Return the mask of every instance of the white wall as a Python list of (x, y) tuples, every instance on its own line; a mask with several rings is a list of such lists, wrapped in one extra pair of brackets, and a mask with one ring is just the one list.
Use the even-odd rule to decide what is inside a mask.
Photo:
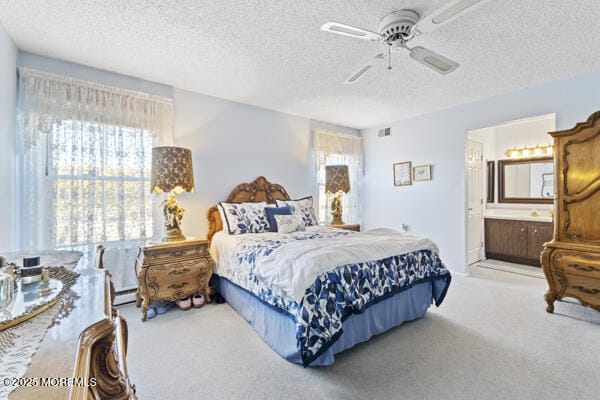
[(357, 135), (359, 131), (307, 119), (183, 90), (175, 89), (175, 145), (192, 149), (196, 191), (178, 196), (179, 202), (187, 210), (183, 221), (185, 234), (205, 237), (207, 230), (206, 212), (208, 208), (225, 199), (236, 184), (253, 180), (262, 175), (272, 182), (283, 184), (292, 198), (315, 195), (316, 181), (312, 153), (312, 130), (318, 127)]
[(42, 56), (26, 52), (19, 51), (18, 60), (18, 67), (30, 68), (83, 80), (89, 81), (130, 90), (139, 91), (154, 95), (161, 96), (169, 98), (173, 98), (173, 87), (133, 77), (94, 68), (70, 62)]
[(16, 241), (15, 240), (14, 229), (17, 223), (15, 209), (16, 205), (15, 198), (15, 174), (16, 159), (15, 154), (16, 145), (15, 134), (16, 110), (16, 89), (17, 85), (16, 78), (17, 48), (0, 23), (0, 185), (2, 192), (0, 199), (0, 242), (0, 252), (15, 250)]
[(514, 123), (504, 124), (495, 128), (495, 159), (499, 160), (508, 158), (504, 153), (515, 146), (518, 147), (532, 147), (536, 145), (542, 146), (552, 143), (552, 137), (547, 133), (555, 130), (555, 118), (551, 115), (543, 118), (533, 118), (535, 119)]
[[(392, 124), (392, 137), (377, 137), (377, 127), (363, 130), (366, 160), (362, 204), (363, 223), (365, 227), (387, 226), (399, 229), (402, 223), (407, 223), (410, 228), (409, 233), (425, 235), (434, 239), (440, 247), (442, 257), (448, 267), (459, 272), (466, 272), (465, 219), (466, 202), (465, 185), (465, 149), (466, 131), (500, 124), (504, 122), (536, 115), (557, 113), (557, 129), (568, 129), (600, 108), (600, 72), (548, 83), (457, 107), (398, 121)], [(433, 180), (428, 182), (416, 182), (410, 187), (394, 187), (392, 177), (392, 163), (411, 160), (414, 165), (433, 164)]]

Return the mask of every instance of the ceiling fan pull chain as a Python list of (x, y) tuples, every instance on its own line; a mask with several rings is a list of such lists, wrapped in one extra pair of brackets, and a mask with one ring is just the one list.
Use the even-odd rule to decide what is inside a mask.
[(391, 62), (391, 46), (388, 45), (388, 68), (386, 69), (390, 70), (392, 69)]

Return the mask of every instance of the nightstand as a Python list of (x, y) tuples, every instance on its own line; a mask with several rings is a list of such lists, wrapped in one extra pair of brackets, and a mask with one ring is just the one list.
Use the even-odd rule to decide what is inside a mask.
[(360, 224), (345, 224), (341, 225), (327, 225), (334, 228), (335, 228), (360, 232)]
[(209, 281), (213, 271), (213, 262), (209, 253), (208, 240), (189, 239), (184, 241), (148, 244), (140, 246), (135, 266), (138, 283), (138, 287), (136, 291), (136, 307), (142, 307), (142, 321), (146, 320), (147, 309), (153, 301), (158, 300), (176, 301), (184, 299), (198, 292), (203, 292), (206, 303), (210, 303), (210, 297)]

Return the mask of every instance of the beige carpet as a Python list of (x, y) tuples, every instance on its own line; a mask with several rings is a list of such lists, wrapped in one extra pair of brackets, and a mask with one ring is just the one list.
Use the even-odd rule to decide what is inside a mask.
[(334, 366), (305, 369), (282, 359), (257, 336), (251, 327), (227, 305), (210, 305), (186, 312), (175, 310), (144, 323), (140, 322), (140, 312), (132, 304), (119, 308), (129, 322), (129, 370), (141, 400), (160, 399), (286, 399), (524, 399), (567, 399), (590, 400), (600, 398), (600, 313), (569, 303), (557, 303), (555, 315), (545, 313), (543, 297), (545, 280), (479, 268), (468, 277), (456, 276), (445, 301), (439, 309), (432, 308), (425, 317), (378, 336), (337, 356)]

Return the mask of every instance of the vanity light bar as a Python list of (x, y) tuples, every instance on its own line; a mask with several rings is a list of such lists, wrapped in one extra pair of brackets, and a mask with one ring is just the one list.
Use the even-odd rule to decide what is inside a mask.
[(510, 158), (531, 157), (553, 156), (553, 144), (548, 144), (550, 145), (542, 146), (537, 145), (534, 147), (525, 147), (517, 149), (516, 146), (506, 151), (505, 155)]

